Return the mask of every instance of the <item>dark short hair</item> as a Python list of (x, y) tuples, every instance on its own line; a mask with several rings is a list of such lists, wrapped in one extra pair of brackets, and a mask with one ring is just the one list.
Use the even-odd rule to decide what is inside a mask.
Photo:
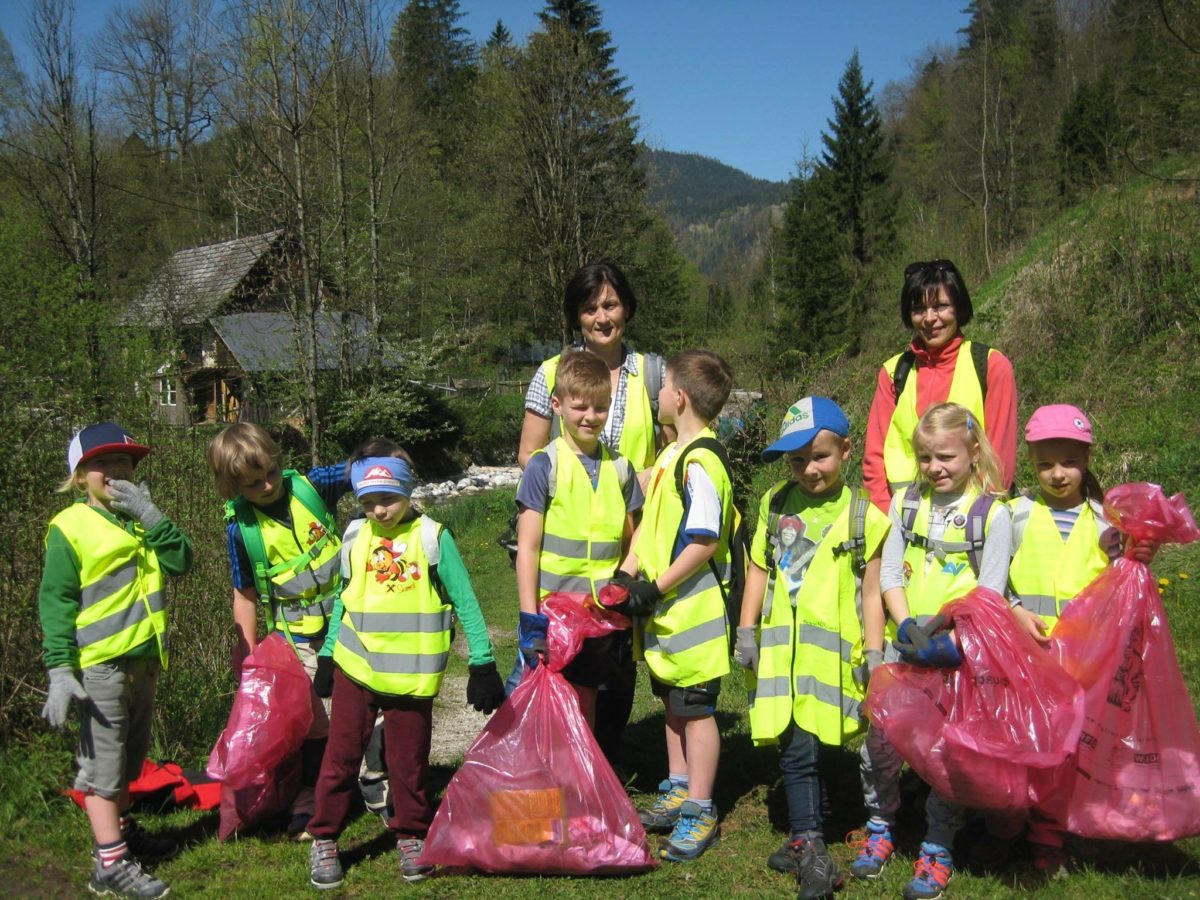
[(609, 261), (601, 261), (583, 266), (575, 274), (565, 288), (562, 310), (565, 320), (570, 328), (578, 327), (580, 308), (593, 299), (604, 285), (610, 285), (624, 309), (626, 323), (633, 319), (637, 305), (637, 299), (626, 277), (619, 267)]
[(687, 396), (694, 410), (704, 420), (710, 422), (716, 419), (729, 397), (733, 382), (732, 369), (723, 358), (710, 350), (690, 350), (677, 353), (668, 360), (666, 368), (675, 388), (683, 391)]
[(912, 311), (914, 306), (926, 304), (940, 296), (940, 287), (945, 286), (949, 297), (954, 307), (957, 324), (960, 328), (968, 325), (973, 316), (973, 306), (963, 278), (952, 261), (942, 259), (937, 259), (924, 262), (914, 262), (905, 269), (904, 282), (900, 294), (900, 318), (905, 327), (912, 330)]

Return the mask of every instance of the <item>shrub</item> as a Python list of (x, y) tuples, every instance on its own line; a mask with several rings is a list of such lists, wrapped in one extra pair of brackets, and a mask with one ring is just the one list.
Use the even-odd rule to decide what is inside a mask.
[(462, 398), (451, 401), (450, 406), (462, 420), (460, 449), (470, 462), (485, 465), (515, 465), (524, 413), (524, 398), (519, 394), (489, 395), (476, 398)]

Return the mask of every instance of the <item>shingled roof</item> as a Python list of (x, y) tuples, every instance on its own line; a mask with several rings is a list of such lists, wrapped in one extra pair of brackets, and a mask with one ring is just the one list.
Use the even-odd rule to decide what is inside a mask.
[(201, 324), (219, 312), (221, 307), (260, 259), (266, 254), (283, 234), (282, 229), (175, 252), (145, 290), (130, 306), (123, 317), (123, 321), (154, 325), (168, 320), (184, 324)]
[[(247, 372), (291, 372), (301, 370), (294, 319), (286, 313), (243, 313), (212, 318), (211, 324), (240, 367)], [(332, 370), (339, 366), (342, 340), (347, 342), (347, 363), (356, 367), (370, 365), (391, 368), (401, 364), (401, 355), (385, 341), (380, 341), (379, 354), (371, 358), (370, 324), (365, 317), (357, 314), (327, 313), (317, 313), (317, 369)]]

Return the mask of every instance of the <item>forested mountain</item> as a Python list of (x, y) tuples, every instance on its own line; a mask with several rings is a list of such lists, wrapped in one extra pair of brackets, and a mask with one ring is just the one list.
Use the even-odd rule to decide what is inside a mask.
[(682, 254), (704, 274), (725, 283), (742, 281), (761, 262), (763, 249), (771, 227), (778, 219), (786, 189), (786, 184), (756, 178), (717, 160), (697, 154), (648, 149), (644, 152), (647, 163), (648, 201), (662, 212), (674, 235)]

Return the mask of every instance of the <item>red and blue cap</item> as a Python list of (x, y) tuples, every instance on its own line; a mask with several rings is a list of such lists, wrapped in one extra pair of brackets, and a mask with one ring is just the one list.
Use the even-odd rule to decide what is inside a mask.
[(120, 426), (110, 421), (84, 427), (72, 437), (68, 449), (68, 472), (74, 473), (79, 465), (98, 456), (108, 453), (125, 453), (132, 457), (135, 464), (150, 452), (150, 448), (136, 442), (128, 432)]

